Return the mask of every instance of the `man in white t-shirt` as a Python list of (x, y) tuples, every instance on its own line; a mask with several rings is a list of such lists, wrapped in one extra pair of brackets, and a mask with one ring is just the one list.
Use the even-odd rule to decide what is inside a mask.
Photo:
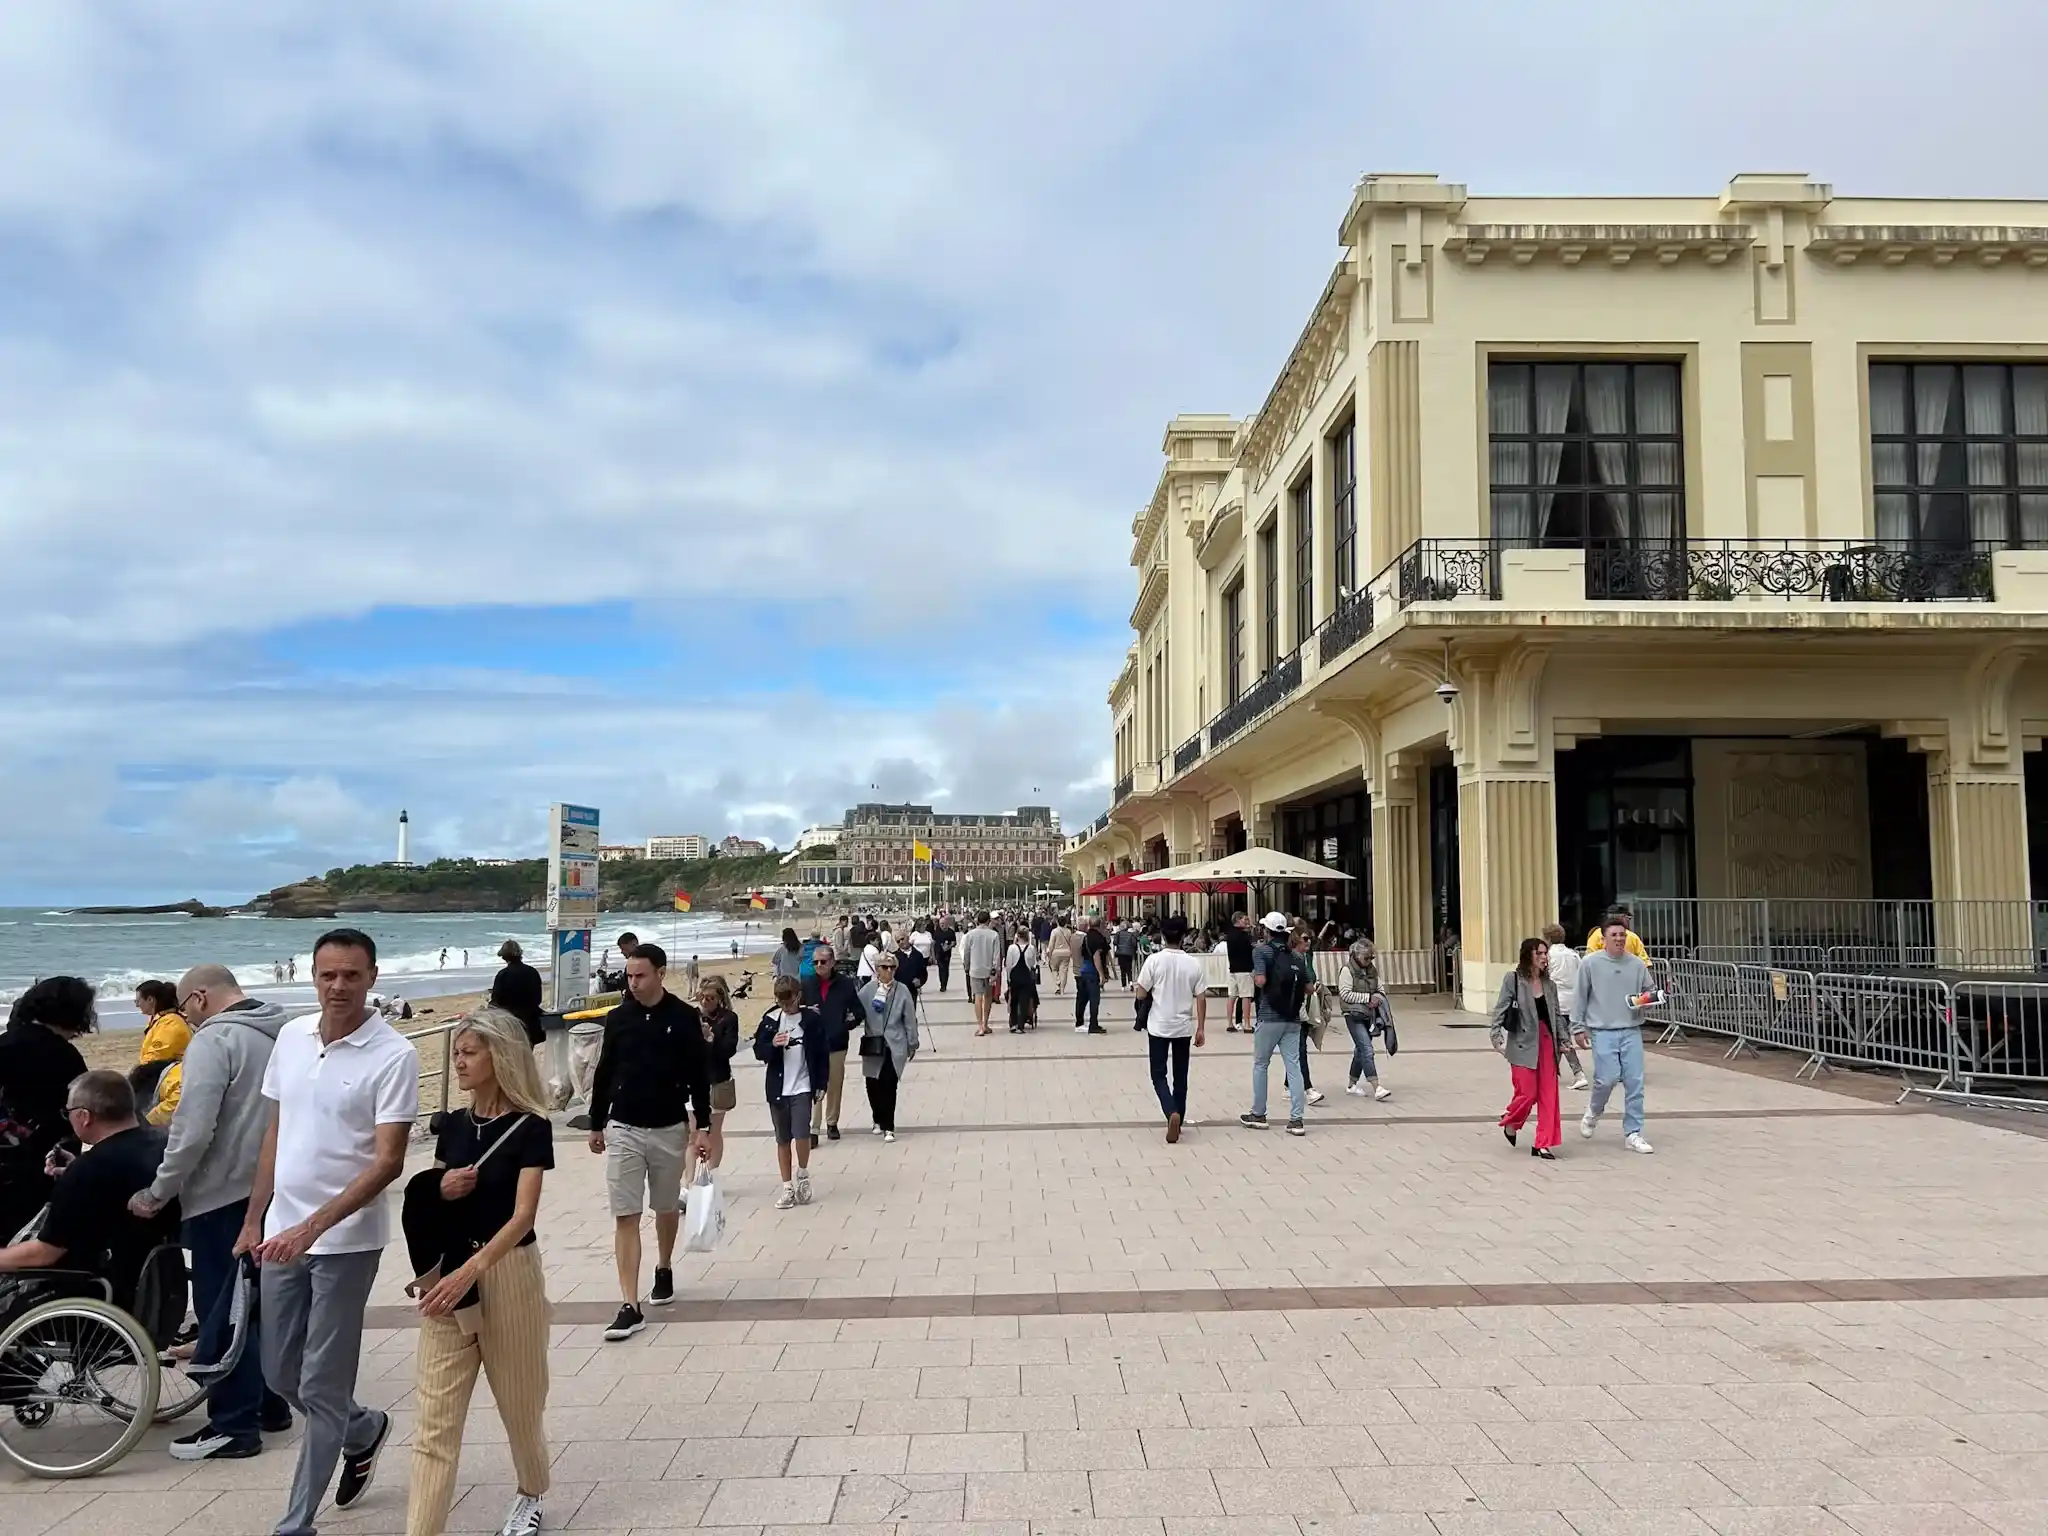
[(263, 1367), (266, 1380), (307, 1421), (289, 1499), (277, 1536), (310, 1536), (339, 1461), (336, 1507), (355, 1505), (369, 1483), (392, 1424), (388, 1413), (363, 1408), (354, 1398), (365, 1309), (390, 1230), (383, 1194), (403, 1169), (409, 1134), (418, 1112), (418, 1056), (413, 1046), (365, 1004), (377, 976), (374, 940), (356, 930), (340, 929), (321, 936), (311, 959), (320, 1013), (285, 1023), (265, 1069), (261, 1093), (275, 1105), (259, 1156), (247, 1219), (235, 1251), (252, 1253), (260, 1265)]
[[(1166, 1141), (1173, 1143), (1179, 1140), (1186, 1113), (1190, 1048), (1204, 1045), (1206, 1028), (1206, 995), (1202, 960), (1187, 946), (1190, 936), (1185, 920), (1170, 915), (1161, 929), (1164, 946), (1146, 958), (1135, 979), (1135, 994), (1151, 1001), (1146, 1025), (1152, 1082), (1167, 1123)], [(1168, 1080), (1169, 1057), (1172, 1071), (1171, 1087)]]

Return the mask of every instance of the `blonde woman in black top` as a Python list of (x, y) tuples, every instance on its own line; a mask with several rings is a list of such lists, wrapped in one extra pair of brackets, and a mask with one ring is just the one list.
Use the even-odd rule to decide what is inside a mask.
[(407, 1536), (437, 1536), (446, 1529), (468, 1409), (479, 1366), (486, 1375), (506, 1434), (518, 1487), (500, 1536), (532, 1536), (541, 1529), (541, 1500), (549, 1488), (549, 1455), (544, 1428), (550, 1310), (534, 1227), (545, 1171), (553, 1166), (553, 1134), (534, 1057), (522, 1022), (501, 1008), (485, 1007), (468, 1016), (455, 1031), (453, 1057), (456, 1082), (471, 1098), (467, 1108), (442, 1116), (434, 1166), (439, 1170), (437, 1219), (447, 1251), (438, 1278), (417, 1297), (422, 1320), (418, 1347), (413, 1461)]

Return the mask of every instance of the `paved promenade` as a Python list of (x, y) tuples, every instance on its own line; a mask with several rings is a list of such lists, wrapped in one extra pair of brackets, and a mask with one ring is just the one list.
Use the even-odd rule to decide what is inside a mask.
[[(1320, 1055), (1308, 1138), (1274, 1129), (1245, 1131), (1249, 1039), (1215, 1033), (1195, 1061), (1189, 1135), (1166, 1147), (1125, 993), (1105, 1007), (1108, 1036), (1076, 1036), (1051, 998), (1038, 1033), (973, 1040), (963, 1005), (943, 1002), (904, 1087), (897, 1145), (871, 1138), (858, 1080), (849, 1084), (843, 1140), (814, 1154), (815, 1204), (779, 1213), (758, 1067), (745, 1059), (726, 1160), (732, 1224), (721, 1252), (678, 1261), (679, 1301), (633, 1342), (607, 1346), (598, 1333), (616, 1304), (599, 1160), (564, 1132), (540, 1227), (557, 1308), (549, 1428), (557, 1449), (547, 1525), (589, 1532), (695, 1528), (746, 1536), (1165, 1536), (1617, 1536), (2048, 1531), (2048, 1139), (1992, 1123), (1721, 1066), (1715, 1046), (1651, 1054), (1648, 1158), (1621, 1149), (1619, 1094), (1595, 1141), (1576, 1133), (1584, 1096), (1566, 1090), (1566, 1143), (1555, 1165), (1510, 1150), (1493, 1127), (1508, 1079), (1482, 1034), (1410, 1004), (1384, 1105), (1343, 1095), (1345, 1055)], [(292, 1462), (286, 1443), (251, 1461), (184, 1468), (165, 1458), (161, 1430), (117, 1470), (84, 1484), (34, 1484), (0, 1471), (0, 1533), (262, 1534), (276, 1521)], [(361, 1395), (395, 1412), (400, 1431), (366, 1500), (323, 1531), (403, 1531), (413, 1347), (395, 1251), (378, 1286)], [(503, 1435), (480, 1387), (452, 1529), (494, 1531), (512, 1491)]]

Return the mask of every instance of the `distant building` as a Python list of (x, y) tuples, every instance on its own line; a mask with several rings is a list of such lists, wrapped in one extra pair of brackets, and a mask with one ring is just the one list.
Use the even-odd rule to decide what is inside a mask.
[(718, 856), (729, 858), (755, 856), (772, 851), (768, 844), (760, 840), (743, 838), (733, 835), (727, 835), (718, 846)]
[(645, 844), (645, 857), (649, 859), (680, 860), (700, 860), (708, 856), (709, 848), (706, 838), (695, 834), (648, 837)]
[(471, 861), (475, 866), (490, 868), (510, 867), (524, 861), (503, 857), (490, 857), (486, 858), (477, 858)]
[(855, 883), (911, 879), (914, 841), (928, 845), (951, 879), (977, 879), (1058, 868), (1064, 846), (1057, 815), (1046, 806), (1023, 806), (1013, 813), (973, 814), (935, 813), (930, 805), (863, 803), (846, 811), (838, 841), (840, 857), (853, 865)]
[(601, 863), (637, 860), (643, 857), (643, 844), (616, 844), (614, 845), (599, 845), (598, 854)]
[(814, 860), (806, 861), (806, 857), (813, 849), (836, 848), (843, 833), (843, 827), (837, 824), (808, 826), (797, 837), (792, 847), (782, 860), (782, 865), (786, 868), (802, 862), (818, 862)]
[(400, 866), (409, 866), (412, 862), (410, 857), (409, 840), (409, 816), (406, 810), (401, 809), (398, 821), (396, 857), (394, 863)]

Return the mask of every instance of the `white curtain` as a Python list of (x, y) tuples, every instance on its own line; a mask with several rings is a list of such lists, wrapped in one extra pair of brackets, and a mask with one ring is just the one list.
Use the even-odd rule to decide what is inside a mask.
[[(1678, 369), (1663, 365), (1642, 365), (1634, 369), (1637, 431), (1642, 437), (1667, 436), (1676, 439), (1679, 433)], [(1646, 493), (1639, 497), (1636, 534), (1642, 541), (1675, 542), (1681, 534), (1678, 513), (1680, 495), (1675, 489), (1668, 493)], [(1643, 485), (1678, 485), (1682, 472), (1680, 449), (1676, 443), (1643, 443), (1637, 449), (1643, 460), (1638, 478)]]
[[(1594, 435), (1593, 450), (1600, 484), (1611, 486), (1628, 485), (1627, 400), (1629, 374), (1625, 366), (1601, 365), (1586, 368), (1586, 408), (1589, 431)], [(1632, 537), (1626, 494), (1618, 492), (1602, 497), (1588, 494), (1588, 537), (1625, 538)], [(1604, 502), (1609, 512), (1605, 525), (1596, 525), (1591, 511), (1595, 502)]]
[[(1907, 371), (1903, 365), (1874, 365), (1870, 372), (1870, 416), (1872, 436), (1903, 437), (1909, 427)], [(1912, 498), (1908, 495), (1879, 493), (1876, 497), (1876, 535), (1881, 542), (1903, 544), (1911, 542), (1914, 525)], [(1907, 464), (1906, 444), (1872, 442), (1872, 476), (1876, 485), (1902, 486), (1913, 483)]]
[[(1535, 380), (1536, 430), (1540, 434), (1557, 440), (1564, 433), (1568, 421), (1575, 370), (1567, 366), (1540, 366), (1533, 369)], [(1562, 441), (1538, 441), (1536, 452), (1536, 485), (1535, 533), (1539, 543), (1547, 537), (1563, 449)]]
[(1499, 490), (1503, 487), (1529, 484), (1529, 370), (1523, 365), (1491, 367), (1488, 382), (1489, 429), (1494, 439), (1490, 445), (1492, 531), (1495, 537), (1517, 545), (1528, 543), (1534, 531), (1526, 492)]
[[(1926, 365), (1913, 370), (1915, 422), (1919, 434), (1936, 437), (1948, 430), (1948, 412), (1955, 379), (1955, 368), (1944, 365)], [(1915, 483), (1925, 492), (1962, 489), (1963, 479), (1960, 455), (1955, 445), (1924, 441), (1918, 445)], [(1947, 517), (1946, 497), (1924, 493), (1917, 532), (1919, 539), (1950, 543), (1966, 537), (1964, 528)], [(1960, 494), (1953, 496), (1953, 503), (1961, 503)]]
[(2048, 442), (2037, 439), (2048, 439), (2048, 368), (2032, 366), (2013, 368), (2013, 389), (2016, 432), (2023, 438), (2032, 437), (2038, 440), (2018, 444), (2018, 482), (2023, 491), (2020, 500), (2020, 535), (2026, 547), (2039, 547), (2048, 542), (2048, 494), (2025, 494), (2026, 488), (2037, 487), (2048, 493)]
[[(1966, 445), (1968, 482), (1973, 492), (1970, 501), (1971, 538), (2001, 546), (2010, 541), (2005, 494), (1974, 494), (1980, 488), (2006, 486), (2006, 445), (1997, 441)], [(2004, 399), (2005, 369), (1993, 366), (1974, 366), (1964, 368), (1965, 432), (1972, 437), (2000, 437), (2005, 432)]]

